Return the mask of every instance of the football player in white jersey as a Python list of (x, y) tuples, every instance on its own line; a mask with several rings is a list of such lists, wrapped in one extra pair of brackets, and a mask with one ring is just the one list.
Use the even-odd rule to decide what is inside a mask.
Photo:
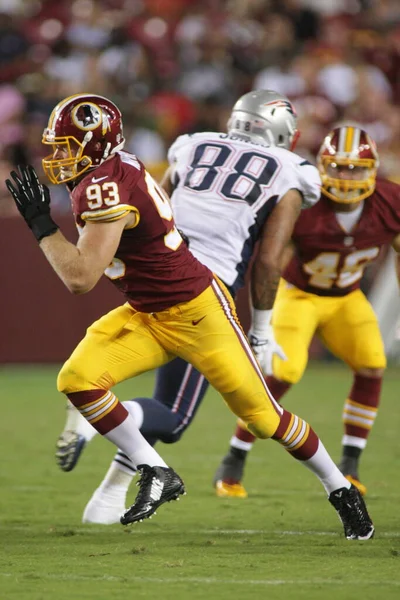
[[(171, 147), (168, 154), (170, 166), (164, 177), (163, 186), (170, 195), (177, 227), (187, 236), (192, 253), (221, 279), (233, 296), (244, 285), (244, 277), (258, 241), (259, 242), (251, 273), (252, 323), (248, 336), (254, 352), (264, 372), (269, 373), (274, 353), (285, 359), (283, 351), (275, 341), (270, 323), (273, 304), (281, 272), (282, 255), (289, 241), (300, 210), (316, 203), (320, 195), (321, 182), (317, 169), (292, 151), (298, 136), (294, 107), (287, 98), (273, 91), (261, 90), (248, 93), (237, 101), (228, 122), (227, 133), (208, 132), (180, 136)], [(155, 390), (152, 398), (138, 398), (125, 403), (147, 440), (152, 443), (161, 440), (167, 443), (176, 442), (191, 422), (209, 386), (203, 375), (182, 359), (178, 358), (158, 370)], [(347, 538), (368, 539), (374, 532), (364, 505), (356, 489), (350, 486), (324, 450), (324, 457), (316, 458), (322, 445), (309, 426), (295, 426), (289, 421), (284, 427), (289, 437), (286, 447), (295, 457), (303, 461), (319, 477), (344, 524)], [(106, 524), (117, 522), (124, 511), (126, 493), (136, 470), (127, 456), (118, 451), (100, 487), (94, 493), (84, 511), (83, 521)], [(57, 458), (59, 466), (67, 472), (74, 467), (82, 449), (93, 434), (71, 409), (65, 427), (57, 443)], [(358, 525), (351, 525), (345, 513), (350, 504), (362, 516)]]
[[(261, 237), (264, 223), (289, 190), (297, 190), (301, 193), (303, 207), (311, 206), (318, 200), (320, 193), (320, 177), (315, 167), (285, 147), (290, 139), (289, 134), (283, 146), (266, 147), (254, 141), (256, 136), (246, 139), (240, 132), (243, 121), (235, 112), (228, 125), (229, 133), (202, 133), (180, 136), (169, 150), (168, 157), (171, 167), (164, 187), (172, 193), (171, 198), (175, 217), (179, 227), (189, 238), (191, 252), (222, 279), (235, 293), (243, 284), (243, 277), (254, 249), (255, 242)], [(285, 105), (280, 108), (290, 116), (290, 110)]]

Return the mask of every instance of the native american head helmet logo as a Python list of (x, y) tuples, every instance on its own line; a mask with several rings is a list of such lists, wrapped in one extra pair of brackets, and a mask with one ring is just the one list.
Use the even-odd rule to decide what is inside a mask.
[(103, 118), (102, 112), (99, 107), (92, 103), (83, 103), (76, 106), (71, 113), (71, 117), (74, 124), (79, 128), (86, 131), (94, 130), (102, 124)]

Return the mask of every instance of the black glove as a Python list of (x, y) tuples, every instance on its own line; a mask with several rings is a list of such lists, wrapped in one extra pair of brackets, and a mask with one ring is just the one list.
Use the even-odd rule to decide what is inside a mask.
[(23, 166), (19, 165), (19, 175), (14, 170), (10, 174), (14, 181), (14, 183), (8, 178), (5, 183), (14, 200), (19, 211), (38, 241), (42, 240), (45, 237), (53, 234), (58, 230), (58, 226), (55, 224), (50, 215), (50, 195), (48, 187), (40, 183), (35, 170), (32, 166)]

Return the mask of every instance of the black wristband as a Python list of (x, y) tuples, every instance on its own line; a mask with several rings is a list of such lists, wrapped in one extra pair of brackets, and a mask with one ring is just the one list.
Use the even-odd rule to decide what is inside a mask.
[(43, 238), (51, 235), (55, 233), (59, 228), (53, 220), (49, 214), (41, 214), (34, 218), (29, 225), (34, 235), (39, 243)]

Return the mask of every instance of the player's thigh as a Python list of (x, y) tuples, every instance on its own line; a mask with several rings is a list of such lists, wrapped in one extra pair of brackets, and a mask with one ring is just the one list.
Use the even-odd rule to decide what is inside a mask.
[(222, 393), (231, 391), (237, 388), (246, 377), (248, 368), (248, 358), (243, 359), (248, 351), (248, 342), (238, 321), (236, 310), (233, 300), (228, 291), (216, 280), (205, 292), (182, 308), (182, 316), (181, 320), (187, 328), (187, 333), (181, 331), (181, 345), (178, 350), (179, 356), (191, 364), (207, 378), (212, 385)]
[(273, 368), (275, 378), (290, 383), (296, 383), (301, 379), (307, 364), (309, 346), (318, 325), (319, 313), (316, 303), (316, 297), (290, 286), (284, 281), (280, 286), (273, 310), (273, 327), (276, 340), (285, 352), (287, 360), (282, 360), (274, 356)]
[(342, 303), (339, 310), (335, 314), (320, 330), (321, 337), (328, 348), (339, 358), (348, 364), (352, 369), (356, 371), (362, 368), (378, 369), (385, 368), (386, 360), (384, 346), (377, 318), (370, 303), (361, 291), (357, 290), (342, 299)]
[(161, 365), (170, 360), (171, 356), (160, 344), (148, 329), (141, 313), (136, 312), (128, 305), (123, 305), (110, 312), (91, 325), (88, 329), (86, 335), (76, 348), (59, 373), (57, 385), (59, 390), (65, 393), (97, 388), (108, 389), (119, 382)]
[(203, 312), (204, 316), (187, 338), (187, 342), (179, 351), (181, 356), (197, 368), (224, 398), (231, 410), (244, 421), (258, 437), (270, 437), (276, 430), (279, 423), (281, 408), (268, 395), (264, 379), (244, 333), (239, 323), (233, 301), (226, 289), (216, 282), (200, 300), (206, 303)]

